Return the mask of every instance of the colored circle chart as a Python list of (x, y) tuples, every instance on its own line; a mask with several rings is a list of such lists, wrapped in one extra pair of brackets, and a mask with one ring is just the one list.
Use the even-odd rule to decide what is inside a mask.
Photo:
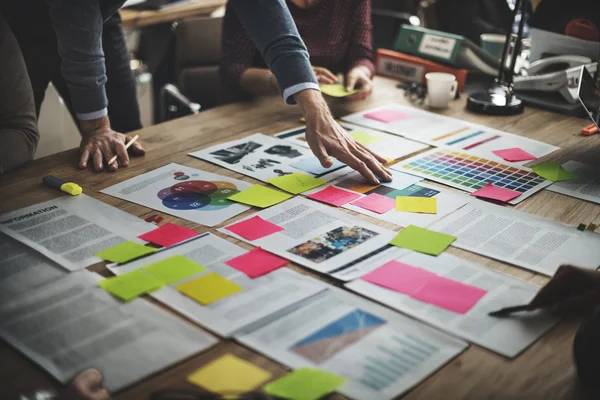
[(157, 195), (165, 207), (177, 210), (187, 210), (216, 211), (228, 207), (233, 203), (226, 198), (238, 192), (239, 192), (234, 184), (228, 182), (214, 181), (215, 182), (207, 181), (192, 180), (178, 183), (170, 187), (160, 190)]

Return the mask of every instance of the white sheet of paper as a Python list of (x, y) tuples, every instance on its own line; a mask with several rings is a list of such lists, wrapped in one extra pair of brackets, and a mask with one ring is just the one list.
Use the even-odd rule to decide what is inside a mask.
[[(428, 148), (428, 146), (420, 143), (378, 130), (371, 129), (364, 127), (344, 122), (339, 123), (351, 135), (356, 132), (361, 132), (376, 139), (372, 143), (367, 145), (369, 149), (386, 158), (394, 160), (407, 156), (411, 154)], [(306, 127), (300, 127), (275, 134), (277, 138), (286, 140), (296, 144), (307, 148), (309, 147), (305, 137), (306, 131)]]
[(551, 277), (561, 264), (569, 264), (592, 269), (597, 269), (600, 258), (600, 235), (590, 232), (581, 232), (572, 226), (480, 201), (470, 203), (452, 214), (432, 225), (430, 229), (456, 236), (457, 240), (451, 244), (456, 247), (525, 268)]
[(377, 285), (361, 279), (346, 284), (347, 288), (433, 326), (510, 358), (514, 358), (532, 344), (548, 330), (557, 323), (559, 319), (542, 312), (520, 313), (508, 318), (488, 317), (488, 313), (505, 307), (526, 304), (531, 300), (538, 290), (538, 287), (448, 254), (444, 253), (437, 257), (433, 257), (419, 253), (399, 250), (373, 265), (371, 271), (390, 261), (394, 260), (432, 272), (438, 275), (483, 289), (488, 292), (474, 307), (465, 314), (460, 314), (416, 300), (407, 295)]
[(348, 267), (359, 259), (369, 257), (387, 248), (389, 242), (397, 233), (370, 223), (347, 213), (305, 198), (296, 197), (245, 218), (248, 219), (258, 215), (263, 219), (282, 227), (284, 230), (253, 241), (249, 241), (224, 228), (218, 230), (223, 233), (247, 242), (304, 266), (323, 273), (327, 273)]
[[(238, 330), (259, 321), (325, 289), (317, 280), (299, 279), (300, 274), (285, 268), (275, 271), (255, 279), (248, 278), (245, 274), (225, 264), (226, 261), (246, 253), (245, 249), (210, 233), (206, 233), (185, 244), (155, 253), (151, 256), (137, 260), (122, 266), (113, 266), (108, 268), (117, 275), (132, 271), (175, 255), (181, 255), (207, 267), (205, 271), (151, 293), (150, 295), (167, 306), (222, 336), (228, 337)], [(205, 306), (182, 294), (176, 290), (175, 286), (204, 275), (213, 271), (243, 287), (243, 291)]]
[[(519, 147), (538, 158), (556, 151), (559, 147), (517, 135), (484, 126), (399, 104), (391, 103), (386, 105), (348, 115), (342, 118), (345, 121), (358, 125), (367, 127), (402, 136), (406, 138), (437, 147), (448, 147), (478, 154), (483, 157), (496, 161), (508, 163), (491, 152), (493, 151), (515, 147)], [(409, 116), (394, 122), (387, 123), (364, 117), (365, 114), (375, 112), (381, 110), (393, 110)], [(510, 165), (522, 165), (530, 161), (510, 163)]]
[(545, 189), (554, 192), (600, 204), (600, 168), (591, 166), (577, 161), (569, 161), (561, 165), (564, 169), (574, 174), (579, 178), (572, 180), (568, 180), (554, 183)]
[(308, 299), (299, 307), (271, 322), (236, 336), (239, 341), (292, 368), (307, 366), (322, 369), (345, 377), (349, 380), (336, 391), (353, 399), (392, 399), (406, 392), (430, 375), (468, 347), (466, 343), (433, 329), (429, 328), (414, 320), (340, 289), (330, 286), (328, 290)]
[(300, 172), (312, 176), (317, 176), (328, 181), (333, 180), (350, 169), (345, 166), (324, 174), (315, 175), (294, 167), (291, 165), (307, 158), (316, 158), (309, 149), (299, 145), (260, 133), (256, 133), (245, 138), (220, 144), (193, 152), (188, 155), (216, 164), (225, 168), (256, 179), (265, 182), (269, 179), (296, 172)]
[(128, 240), (144, 243), (136, 237), (157, 227), (133, 215), (81, 193), (81, 196), (66, 196), (0, 215), (0, 231), (14, 238), (55, 261), (68, 270), (75, 271), (101, 261), (94, 254)]
[(13, 301), (0, 306), (0, 336), (62, 383), (66, 383), (86, 368), (93, 367), (103, 372), (103, 384), (111, 391), (116, 391), (210, 347), (218, 342), (215, 338), (179, 318), (144, 300), (138, 299), (128, 303), (122, 303), (99, 287), (96, 282), (102, 277), (87, 271), (78, 271), (36, 289), (15, 297)]
[(239, 180), (177, 164), (172, 163), (103, 189), (100, 192), (150, 208), (161, 212), (192, 221), (205, 226), (211, 227), (219, 224), (249, 209), (250, 207), (227, 200), (228, 196), (248, 188), (251, 184)]

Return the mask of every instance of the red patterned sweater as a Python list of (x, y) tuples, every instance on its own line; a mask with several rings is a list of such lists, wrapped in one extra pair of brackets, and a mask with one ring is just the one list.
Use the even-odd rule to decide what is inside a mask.
[[(357, 65), (365, 65), (374, 73), (372, 41), (371, 0), (324, 0), (309, 9), (301, 9), (288, 0), (287, 3), (300, 34), (308, 49), (312, 65), (327, 68), (335, 74), (340, 73), (344, 74)], [(223, 91), (222, 96), (224, 101), (229, 102), (246, 98), (239, 84), (242, 74), (249, 68), (266, 68), (264, 61), (241, 24), (234, 11), (228, 5), (223, 24), (222, 55), (220, 70)]]

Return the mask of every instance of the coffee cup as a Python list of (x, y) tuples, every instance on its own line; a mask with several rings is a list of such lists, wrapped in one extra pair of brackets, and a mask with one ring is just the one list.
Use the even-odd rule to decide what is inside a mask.
[(440, 72), (432, 72), (425, 75), (427, 86), (427, 94), (429, 107), (438, 109), (447, 108), (451, 99), (455, 99), (457, 88), (457, 83), (456, 78), (453, 74)]

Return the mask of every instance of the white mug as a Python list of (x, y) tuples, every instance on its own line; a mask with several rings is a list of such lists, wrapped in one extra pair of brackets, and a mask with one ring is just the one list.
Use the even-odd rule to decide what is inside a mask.
[(425, 75), (427, 83), (427, 91), (429, 108), (447, 108), (450, 100), (455, 98), (457, 87), (456, 77), (453, 74), (440, 72), (432, 72)]

